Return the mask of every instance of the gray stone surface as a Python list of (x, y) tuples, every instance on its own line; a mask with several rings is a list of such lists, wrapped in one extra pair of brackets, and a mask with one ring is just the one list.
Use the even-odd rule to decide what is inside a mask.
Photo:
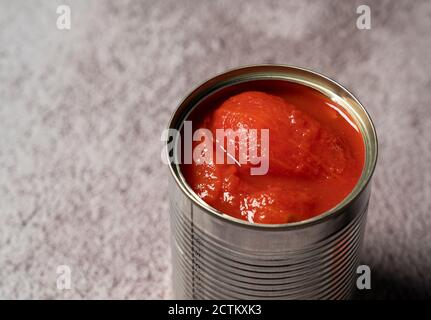
[[(352, 90), (368, 109), (374, 120), (379, 134), (380, 155), (370, 207), (363, 261), (371, 266), (373, 273), (373, 291), (359, 294), (363, 298), (384, 297), (431, 297), (431, 75), (431, 1), (386, 1), (101, 1), (14, 1), (0, 0), (0, 298), (171, 298), (170, 281), (167, 170), (161, 165), (159, 136), (170, 115), (182, 97), (197, 83), (228, 68), (257, 63), (282, 63), (307, 67), (331, 76)], [(62, 3), (71, 5), (73, 29), (63, 32), (56, 28), (56, 7)], [(361, 31), (356, 28), (356, 7), (364, 2), (372, 7), (372, 30)], [(72, 271), (72, 288), (63, 292), (56, 289), (57, 265), (69, 265)]]

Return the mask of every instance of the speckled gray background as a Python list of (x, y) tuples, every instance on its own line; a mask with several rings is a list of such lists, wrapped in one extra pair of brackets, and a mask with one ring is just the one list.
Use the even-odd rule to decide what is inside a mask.
[[(431, 1), (227, 1), (102, 1), (14, 1), (0, 0), (0, 298), (171, 298), (170, 279), (167, 185), (167, 171), (160, 161), (160, 134), (174, 108), (191, 87), (207, 78), (228, 68), (255, 63), (286, 63), (314, 69), (335, 78), (352, 90), (369, 110), (379, 133), (380, 155), (370, 207), (363, 263), (371, 265), (373, 273), (373, 290), (359, 294), (365, 298), (398, 297), (431, 297)], [(57, 4), (69, 4), (72, 11), (72, 30), (63, 32), (56, 28)], [(356, 7), (365, 2), (371, 6), (372, 30), (361, 31), (356, 28)], [(72, 288), (63, 292), (56, 288), (57, 265), (69, 265), (72, 271)]]

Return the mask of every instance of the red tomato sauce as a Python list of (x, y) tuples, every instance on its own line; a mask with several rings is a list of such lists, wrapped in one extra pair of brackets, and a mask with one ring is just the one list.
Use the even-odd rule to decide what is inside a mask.
[(214, 162), (202, 164), (182, 164), (182, 172), (187, 182), (200, 198), (213, 207), (228, 215), (254, 223), (274, 224), (296, 222), (314, 217), (336, 206), (353, 190), (361, 175), (365, 159), (365, 154), (363, 138), (355, 123), (343, 108), (317, 91), (306, 86), (290, 83), (279, 85), (263, 86), (246, 90), (240, 90), (206, 107), (205, 111), (191, 116), (194, 128), (207, 128), (216, 136), (216, 129), (236, 129), (241, 128), (258, 129), (269, 129), (269, 169), (266, 175), (250, 175), (251, 164), (218, 164)]

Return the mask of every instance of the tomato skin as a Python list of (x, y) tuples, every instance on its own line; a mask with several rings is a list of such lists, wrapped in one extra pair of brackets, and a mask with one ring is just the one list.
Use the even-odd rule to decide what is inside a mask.
[[(231, 164), (201, 164), (193, 163), (182, 167), (186, 180), (197, 194), (210, 205), (224, 213), (254, 223), (277, 224), (301, 221), (317, 215), (333, 207), (349, 193), (360, 176), (364, 161), (363, 140), (359, 132), (355, 135), (348, 123), (341, 117), (334, 116), (334, 111), (329, 112), (324, 100), (319, 106), (324, 114), (328, 114), (328, 122), (319, 121), (308, 111), (317, 109), (310, 106), (304, 109), (297, 106), (307, 102), (300, 100), (294, 104), (290, 103), (288, 98), (257, 91), (246, 91), (229, 98), (199, 120), (201, 127), (207, 128), (216, 136), (216, 129), (232, 130), (245, 129), (269, 129), (269, 169), (267, 175), (258, 177), (250, 175), (251, 163)], [(239, 161), (241, 148), (235, 140), (235, 157)], [(259, 138), (256, 146), (259, 151), (262, 147)], [(351, 152), (356, 148), (359, 152)]]

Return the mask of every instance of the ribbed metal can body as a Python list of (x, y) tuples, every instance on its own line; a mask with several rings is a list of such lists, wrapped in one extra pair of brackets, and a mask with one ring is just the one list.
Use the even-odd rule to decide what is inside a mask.
[[(173, 189), (171, 195), (171, 217), (174, 295), (180, 299), (340, 299), (350, 298), (355, 282), (359, 253), (363, 237), (367, 207), (367, 202), (359, 198), (355, 210), (359, 210), (357, 214), (348, 213), (323, 225), (288, 231), (243, 229), (231, 224), (225, 224), (217, 218), (210, 218), (189, 200), (185, 198), (172, 183)], [(365, 192), (361, 197), (368, 198)]]
[(361, 180), (345, 201), (331, 211), (308, 221), (281, 225), (255, 225), (245, 222), (241, 222), (217, 212), (200, 202), (187, 185), (182, 176), (178, 165), (171, 164), (171, 173), (169, 187), (173, 269), (173, 285), (175, 298), (180, 299), (345, 299), (350, 297), (355, 287), (360, 250), (362, 245), (371, 186), (369, 182), (374, 169), (377, 157), (377, 142), (374, 128), (368, 115), (358, 101), (346, 90), (331, 80), (312, 72), (302, 69), (283, 66), (255, 66), (232, 71), (214, 78), (197, 88), (186, 98), (177, 110), (170, 122), (170, 128), (179, 128), (187, 113), (214, 90), (220, 90), (234, 83), (250, 81), (254, 79), (283, 79), (287, 81), (294, 81), (315, 87), (325, 94), (332, 93), (346, 102), (345, 108), (351, 107), (363, 134), (366, 148), (366, 162)]

